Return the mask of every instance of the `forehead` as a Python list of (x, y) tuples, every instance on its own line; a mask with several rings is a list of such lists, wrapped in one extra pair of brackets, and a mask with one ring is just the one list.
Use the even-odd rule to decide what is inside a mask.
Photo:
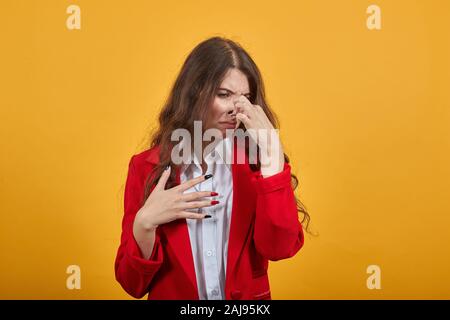
[(230, 90), (234, 92), (248, 93), (249, 91), (249, 85), (247, 77), (244, 73), (239, 70), (235, 68), (233, 68), (228, 70), (220, 86), (221, 88), (225, 88)]

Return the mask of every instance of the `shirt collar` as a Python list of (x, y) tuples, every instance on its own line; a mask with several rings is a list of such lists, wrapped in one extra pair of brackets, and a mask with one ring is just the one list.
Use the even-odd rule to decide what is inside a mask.
[[(230, 164), (232, 153), (231, 154), (232, 148), (232, 139), (229, 135), (219, 141), (211, 152), (206, 155), (204, 161), (208, 163), (208, 164), (213, 163), (218, 163), (225, 164), (228, 169), (231, 170)], [(193, 166), (197, 166), (201, 172), (201, 167), (200, 162), (197, 156), (198, 155), (193, 152), (189, 155), (187, 163), (181, 163), (180, 168), (181, 175), (189, 168)], [(184, 146), (186, 142), (184, 140), (180, 142), (180, 147)], [(214, 152), (215, 156), (211, 156)]]

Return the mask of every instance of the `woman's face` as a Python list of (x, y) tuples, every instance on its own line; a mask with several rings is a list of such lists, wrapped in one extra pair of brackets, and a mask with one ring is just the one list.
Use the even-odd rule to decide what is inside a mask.
[(224, 137), (227, 129), (234, 129), (236, 125), (236, 110), (233, 102), (242, 95), (243, 95), (250, 99), (250, 94), (248, 80), (245, 74), (235, 68), (233, 68), (228, 70), (214, 98), (213, 102), (208, 111), (206, 124), (204, 124), (204, 129), (215, 128), (221, 130)]

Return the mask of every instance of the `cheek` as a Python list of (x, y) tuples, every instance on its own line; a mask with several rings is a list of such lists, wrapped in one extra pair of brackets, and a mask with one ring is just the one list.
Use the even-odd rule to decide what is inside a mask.
[(227, 110), (227, 103), (226, 101), (222, 99), (216, 98), (211, 106), (210, 111), (210, 120), (215, 121), (219, 120)]

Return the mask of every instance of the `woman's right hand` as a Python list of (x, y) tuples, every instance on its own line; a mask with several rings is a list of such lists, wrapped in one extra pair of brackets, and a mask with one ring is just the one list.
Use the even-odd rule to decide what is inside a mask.
[(194, 209), (216, 205), (219, 201), (204, 200), (200, 198), (215, 196), (219, 195), (211, 191), (193, 192), (184, 194), (185, 191), (210, 177), (203, 175), (180, 184), (172, 188), (165, 190), (165, 186), (170, 174), (171, 169), (170, 167), (164, 171), (155, 187), (140, 210), (136, 214), (134, 224), (148, 231), (154, 231), (159, 225), (167, 223), (177, 219), (183, 219), (187, 218), (196, 219), (201, 219), (205, 218), (206, 214), (195, 213), (185, 210)]

